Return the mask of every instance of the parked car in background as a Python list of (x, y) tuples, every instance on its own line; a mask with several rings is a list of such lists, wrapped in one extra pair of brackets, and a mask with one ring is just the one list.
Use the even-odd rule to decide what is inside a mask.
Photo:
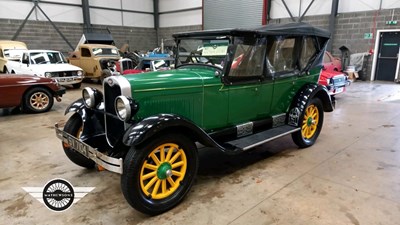
[(62, 96), (65, 92), (65, 88), (60, 86), (58, 82), (54, 79), (38, 77), (39, 76), (25, 75), (5, 74), (0, 76), (0, 108), (20, 107), (24, 112), (33, 113), (40, 113), (49, 111), (52, 107), (54, 102), (54, 97), (57, 101), (61, 101)]
[(85, 73), (85, 78), (100, 80), (103, 73), (108, 73), (111, 67), (113, 67), (119, 59), (121, 59), (118, 48), (112, 45), (98, 44), (82, 44), (77, 47), (78, 50), (71, 53), (69, 57), (69, 63), (73, 65), (81, 67)]
[(167, 56), (169, 57), (163, 56), (165, 57), (151, 57), (147, 56), (145, 57), (141, 57), (140, 56), (138, 65), (132, 70), (127, 70), (122, 74), (130, 74), (147, 72), (154, 71), (170, 70), (174, 65), (174, 58)]
[(327, 71), (335, 71), (339, 72), (342, 71), (342, 66), (341, 59), (338, 57), (334, 57), (330, 52), (326, 51), (325, 51), (324, 55), (324, 59), (323, 62), (324, 66)]
[(69, 64), (61, 52), (57, 51), (49, 50), (27, 50), (22, 52), (22, 56), (18, 62), (9, 63), (11, 73), (36, 75), (37, 76), (56, 79), (61, 85), (71, 85), (75, 88), (80, 88), (83, 77), (83, 70), (76, 66)]
[(11, 61), (19, 61), (22, 55), (23, 51), (27, 50), (27, 46), (24, 42), (7, 40), (0, 40), (0, 72), (3, 73), (8, 73), (10, 72), (8, 62)]
[[(293, 142), (301, 148), (312, 146), (317, 140), (322, 128), (325, 112), (333, 111), (332, 99), (324, 86), (318, 84), (324, 52), (330, 36), (329, 32), (304, 23), (273, 24), (253, 29), (223, 29), (219, 30), (186, 32), (173, 35), (177, 46), (175, 67), (171, 70), (159, 71), (121, 76), (111, 76), (104, 79), (102, 90), (86, 87), (82, 92), (82, 97), (70, 105), (65, 112), (72, 114), (63, 127), (55, 125), (57, 137), (61, 139), (65, 155), (77, 165), (88, 168), (97, 166), (121, 174), (121, 188), (127, 202), (136, 209), (147, 214), (159, 214), (168, 210), (179, 204), (190, 191), (195, 179), (199, 165), (197, 142), (227, 154), (239, 154), (272, 140), (287, 135), (292, 135)], [(191, 54), (180, 61), (180, 47)], [(241, 54), (241, 61), (232, 67)]]
[(327, 71), (329, 70), (323, 68), (319, 80), (319, 84), (326, 86), (328, 90), (330, 95), (334, 95), (339, 94), (345, 91), (346, 87), (350, 85), (350, 80), (349, 82), (348, 77), (345, 73), (341, 72), (333, 71)]
[(346, 86), (350, 85), (347, 74), (346, 74), (340, 71), (342, 67), (340, 58), (334, 57), (328, 52), (326, 50), (324, 54), (323, 66), (320, 77), (319, 78), (319, 84), (326, 86), (328, 90), (330, 95), (335, 95), (343, 92), (346, 90)]

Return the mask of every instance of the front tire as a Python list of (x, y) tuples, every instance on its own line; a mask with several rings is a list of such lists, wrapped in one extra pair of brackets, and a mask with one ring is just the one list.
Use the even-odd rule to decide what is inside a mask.
[(27, 91), (23, 98), (23, 106), (25, 111), (29, 113), (41, 113), (49, 111), (52, 107), (54, 103), (53, 94), (46, 89), (40, 87), (36, 87)]
[(131, 147), (124, 161), (123, 173), (121, 177), (121, 185), (123, 194), (130, 205), (137, 210), (145, 214), (156, 215), (166, 211), (176, 206), (186, 195), (189, 191), (194, 181), (198, 168), (198, 160), (197, 149), (194, 143), (183, 135), (177, 134), (168, 134), (159, 136), (149, 142), (144, 144), (140, 147)]
[(318, 137), (322, 128), (324, 116), (323, 111), (323, 107), (320, 99), (316, 98), (312, 98), (309, 102), (302, 113), (300, 117), (299, 125), (301, 130), (296, 132), (292, 134), (292, 138), (296, 145), (297, 145), (301, 148), (309, 147), (313, 145)]
[[(65, 153), (70, 160), (76, 164), (82, 167), (89, 168), (89, 169), (94, 168), (95, 164), (94, 161), (91, 160), (87, 158), (81, 154), (77, 152), (69, 145), (68, 144), (63, 142), (62, 145)], [(68, 133), (79, 139), (82, 133), (83, 127), (81, 116), (78, 114), (73, 114), (66, 123), (65, 126), (63, 130)]]

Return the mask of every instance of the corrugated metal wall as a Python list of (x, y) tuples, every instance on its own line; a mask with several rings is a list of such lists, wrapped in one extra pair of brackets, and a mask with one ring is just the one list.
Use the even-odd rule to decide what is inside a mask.
[(239, 1), (225, 0), (204, 0), (204, 29), (231, 28), (236, 28), (254, 26), (261, 25), (262, 19), (263, 0), (243, 0)]

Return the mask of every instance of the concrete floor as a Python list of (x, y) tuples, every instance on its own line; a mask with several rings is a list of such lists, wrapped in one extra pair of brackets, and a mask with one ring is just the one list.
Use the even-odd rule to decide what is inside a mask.
[[(14, 114), (7, 110), (0, 110), (0, 212), (1, 224), (219, 224), (355, 224), (399, 224), (400, 218), (400, 122), (400, 84), (377, 82), (355, 82), (349, 87), (347, 92), (337, 97), (337, 107), (334, 112), (325, 114), (324, 127), (316, 144), (310, 148), (299, 150), (287, 136), (237, 156), (227, 156), (210, 148), (200, 152), (200, 165), (199, 174), (191, 191), (181, 204), (175, 208), (159, 216), (149, 217), (132, 209), (125, 200), (120, 189), (120, 176), (109, 172), (100, 172), (83, 169), (71, 163), (64, 154), (60, 142), (55, 136), (53, 123), (67, 120), (63, 113), (68, 104), (80, 96), (81, 91), (69, 89), (61, 103), (56, 103), (50, 112), (36, 115)], [(77, 187), (94, 187), (96, 188), (68, 210), (60, 213), (52, 212), (21, 188), (28, 186), (43, 187), (48, 181), (55, 178), (64, 178)], [(82, 85), (100, 87), (91, 83)]]

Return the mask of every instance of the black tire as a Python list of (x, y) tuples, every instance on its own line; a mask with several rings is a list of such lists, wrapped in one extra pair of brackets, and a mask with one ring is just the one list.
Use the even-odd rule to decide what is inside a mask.
[[(198, 168), (198, 158), (197, 149), (194, 143), (184, 136), (180, 134), (168, 134), (159, 136), (138, 148), (131, 147), (124, 160), (123, 171), (121, 178), (121, 187), (125, 198), (132, 207), (143, 213), (151, 215), (156, 215), (164, 212), (174, 207), (183, 200), (193, 184)], [(166, 151), (164, 161), (158, 165), (150, 155), (153, 155), (159, 159), (162, 159), (160, 148)], [(171, 168), (171, 164), (168, 158), (168, 152), (172, 155), (169, 158), (172, 159), (177, 155), (177, 159), (172, 162), (172, 165), (176, 165), (177, 161), (183, 165)], [(144, 165), (154, 166), (152, 169), (144, 168)], [(149, 184), (152, 179), (156, 179), (153, 184)], [(153, 193), (157, 185), (159, 185), (154, 194)], [(184, 174), (180, 176), (176, 173)], [(146, 189), (146, 185), (151, 185)]]
[[(93, 161), (89, 159), (77, 152), (67, 144), (63, 142), (62, 145), (65, 153), (70, 160), (76, 164), (82, 167), (89, 168), (89, 169), (94, 168), (95, 164), (94, 161)], [(80, 115), (78, 114), (73, 114), (66, 123), (65, 126), (63, 130), (68, 133), (78, 138), (80, 137), (80, 135), (82, 127), (82, 120)]]
[(3, 73), (8, 74), (10, 73), (7, 68), (8, 67), (4, 66)]
[(322, 128), (323, 122), (324, 117), (323, 108), (320, 98), (312, 98), (307, 104), (305, 108), (300, 117), (299, 125), (301, 130), (296, 132), (292, 134), (292, 138), (296, 145), (297, 145), (301, 148), (304, 148), (312, 146), (314, 144), (318, 137)]
[(23, 108), (25, 112), (30, 113), (41, 113), (49, 111), (52, 107), (54, 103), (53, 94), (48, 90), (44, 88), (40, 87), (34, 87), (26, 92), (23, 97)]
[(79, 89), (81, 86), (81, 82), (79, 83), (72, 84), (73, 88), (75, 89)]

